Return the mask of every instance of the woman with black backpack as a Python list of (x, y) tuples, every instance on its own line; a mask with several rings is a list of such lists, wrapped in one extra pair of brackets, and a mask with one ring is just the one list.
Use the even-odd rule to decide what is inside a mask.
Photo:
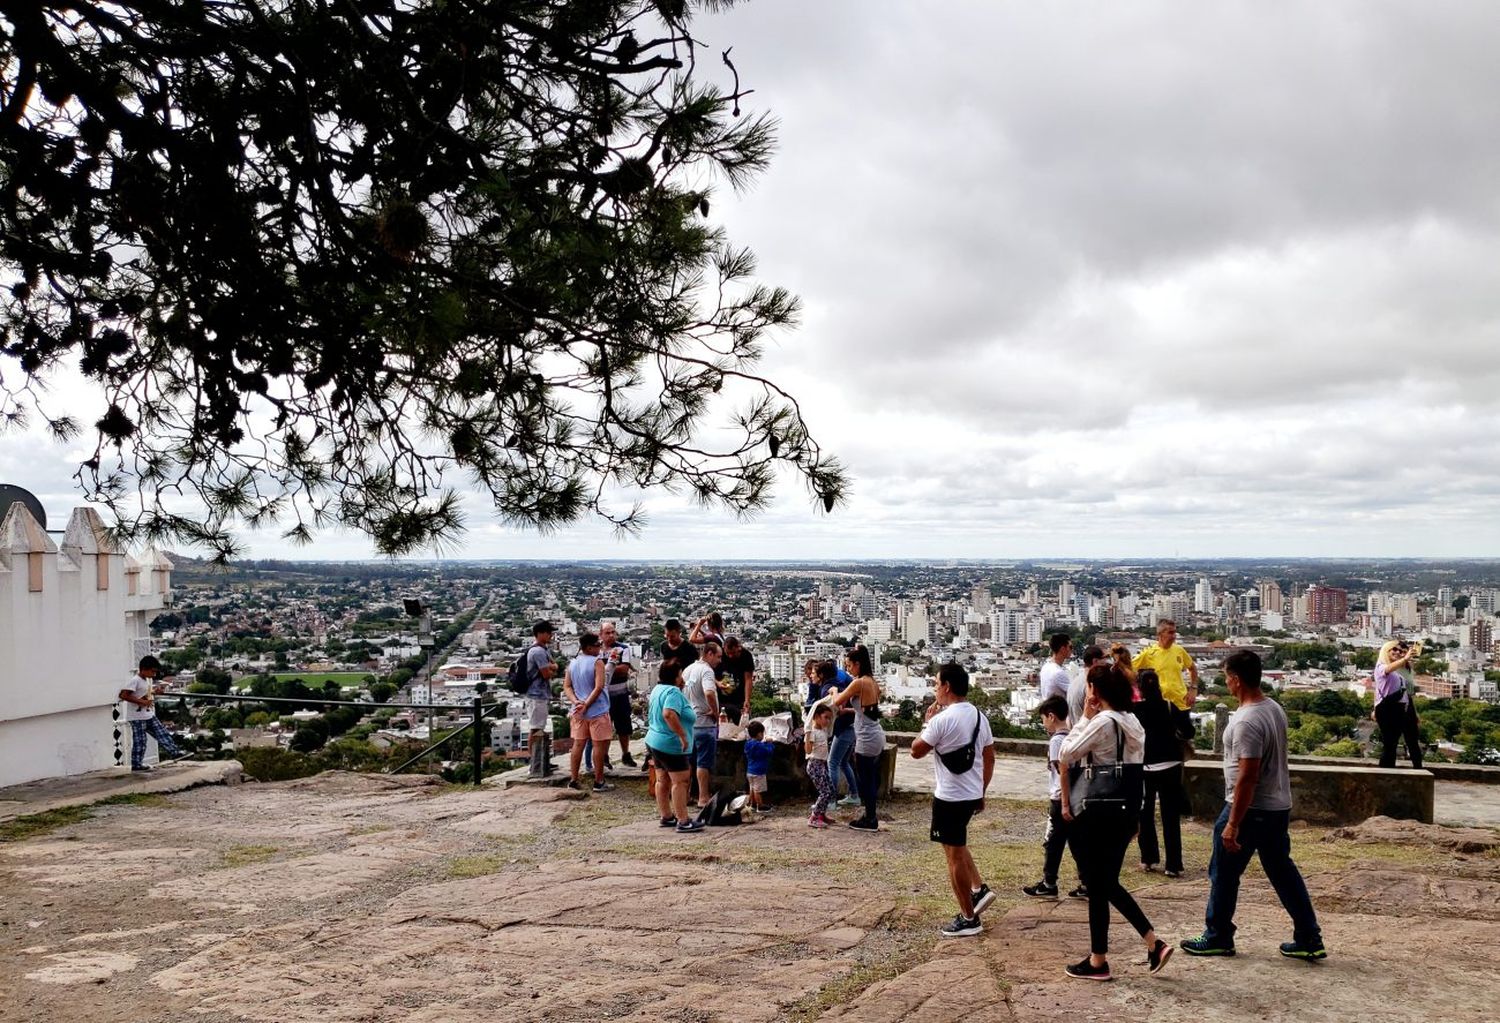
[(1059, 753), (1068, 770), (1070, 828), (1068, 842), (1089, 895), (1091, 954), (1064, 971), (1073, 978), (1103, 981), (1112, 980), (1107, 958), (1110, 905), (1114, 906), (1144, 939), (1151, 974), (1160, 972), (1173, 948), (1157, 938), (1149, 920), (1119, 880), (1126, 850), (1136, 831), (1141, 803), (1145, 732), (1132, 713), (1132, 682), (1117, 664), (1099, 664), (1088, 671), (1084, 721), (1070, 732)]

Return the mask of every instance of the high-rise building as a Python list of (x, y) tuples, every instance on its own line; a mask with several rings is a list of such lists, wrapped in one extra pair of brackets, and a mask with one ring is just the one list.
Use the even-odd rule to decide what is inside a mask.
[(1058, 601), (1060, 609), (1066, 609), (1074, 597), (1075, 591), (1074, 583), (1065, 581), (1059, 584), (1058, 591)]
[(889, 642), (893, 633), (893, 627), (890, 619), (871, 619), (864, 622), (867, 641), (871, 643), (882, 643)]
[(914, 646), (919, 642), (928, 643), (931, 639), (931, 622), (926, 605), (918, 603), (908, 614), (903, 624), (903, 640), (909, 645)]
[(1257, 587), (1259, 598), (1259, 609), (1262, 614), (1271, 613), (1281, 613), (1283, 606), (1283, 596), (1279, 584), (1274, 580), (1263, 580), (1258, 582)]
[(1452, 602), (1454, 598), (1454, 592), (1452, 587), (1439, 587), (1436, 593), (1436, 600), (1438, 604), (1451, 607)]
[(991, 607), (992, 601), (991, 589), (986, 585), (976, 585), (971, 592), (970, 606), (981, 614), (987, 614)]
[(1309, 586), (1306, 594), (1307, 604), (1307, 620), (1309, 624), (1324, 625), (1342, 624), (1348, 620), (1347, 590), (1318, 584)]
[(1467, 645), (1479, 652), (1486, 653), (1492, 649), (1494, 641), (1492, 621), (1487, 618), (1480, 618), (1470, 624), (1467, 628), (1468, 637), (1469, 641)]
[(1204, 614), (1211, 613), (1214, 609), (1214, 597), (1211, 583), (1208, 578), (1202, 577), (1197, 582), (1194, 592), (1194, 604), (1193, 609), (1195, 613)]
[(1260, 594), (1257, 589), (1248, 589), (1238, 596), (1238, 608), (1241, 615), (1246, 616), (1259, 613), (1261, 609)]

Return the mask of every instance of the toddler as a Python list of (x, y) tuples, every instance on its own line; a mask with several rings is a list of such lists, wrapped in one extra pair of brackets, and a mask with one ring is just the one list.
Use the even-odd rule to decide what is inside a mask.
[(744, 744), (747, 780), (751, 806), (757, 813), (769, 813), (771, 808), (766, 804), (767, 778), (771, 759), (775, 750), (775, 744), (764, 740), (765, 727), (760, 721), (752, 721), (747, 728), (748, 737)]
[(809, 778), (815, 786), (818, 794), (809, 819), (809, 826), (820, 829), (829, 827), (826, 811), (835, 793), (829, 766), (829, 736), (833, 715), (832, 707), (824, 702), (813, 705), (805, 737), (806, 767)]

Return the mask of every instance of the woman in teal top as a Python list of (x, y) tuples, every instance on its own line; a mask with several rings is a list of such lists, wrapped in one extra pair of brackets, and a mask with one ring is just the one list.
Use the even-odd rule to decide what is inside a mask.
[(679, 833), (699, 831), (704, 825), (687, 815), (687, 801), (690, 773), (689, 755), (692, 750), (692, 731), (697, 717), (681, 688), (680, 669), (674, 661), (666, 661), (660, 668), (658, 684), (652, 689), (648, 703), (647, 748), (656, 772), (655, 793), (662, 827), (675, 827)]

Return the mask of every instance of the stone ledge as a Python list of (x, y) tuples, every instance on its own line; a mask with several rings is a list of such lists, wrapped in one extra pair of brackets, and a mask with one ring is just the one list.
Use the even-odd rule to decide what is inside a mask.
[[(1292, 795), (1292, 819), (1322, 825), (1354, 824), (1378, 816), (1432, 823), (1434, 819), (1434, 777), (1427, 771), (1294, 763), (1289, 766)], [(1195, 759), (1184, 766), (1184, 783), (1192, 816), (1205, 820), (1217, 817), (1224, 804), (1224, 780), (1222, 763)]]
[(72, 807), (89, 805), (116, 796), (172, 793), (204, 785), (220, 784), (235, 785), (243, 780), (243, 766), (236, 760), (173, 762), (148, 772), (134, 772), (119, 768), (60, 778), (44, 779), (0, 789), (0, 823), (24, 816)]

